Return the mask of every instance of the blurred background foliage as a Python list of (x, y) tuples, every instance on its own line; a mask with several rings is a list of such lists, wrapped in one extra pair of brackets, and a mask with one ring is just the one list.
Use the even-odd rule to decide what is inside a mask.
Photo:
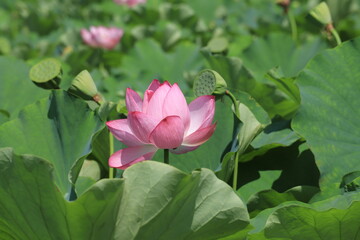
[[(85, 69), (90, 71), (99, 89), (107, 99), (117, 101), (119, 97), (123, 96), (125, 87), (131, 87), (140, 91), (144, 90), (150, 80), (154, 78), (180, 83), (183, 90), (190, 95), (193, 77), (202, 68), (211, 67), (225, 76), (231, 88), (242, 90), (251, 94), (273, 116), (278, 115), (285, 116), (292, 112), (291, 103), (276, 87), (274, 83), (262, 76), (272, 68), (281, 67), (283, 77), (294, 77), (305, 65), (310, 58), (324, 48), (334, 46), (335, 42), (326, 35), (324, 28), (309, 15), (309, 10), (319, 2), (315, 0), (293, 0), (290, 9), (295, 17), (298, 27), (298, 38), (294, 42), (290, 37), (289, 22), (281, 7), (277, 5), (275, 0), (210, 0), (173, 0), (169, 1), (149, 0), (146, 4), (133, 7), (116, 5), (113, 1), (77, 0), (21, 0), (17, 1), (3, 0), (0, 4), (0, 51), (2, 55), (13, 56), (24, 60), (31, 65), (46, 57), (55, 57), (61, 60), (66, 75), (73, 76)], [(351, 0), (328, 0), (334, 23), (344, 41), (360, 34), (359, 1)], [(107, 51), (91, 48), (83, 44), (79, 33), (81, 28), (86, 28), (93, 25), (115, 26), (124, 29), (125, 35), (115, 50)], [(265, 53), (255, 57), (252, 51), (257, 51), (259, 45), (264, 49)], [(262, 44), (261, 39), (265, 37), (272, 39)], [(269, 69), (258, 69), (260, 65)], [(281, 57), (283, 62), (277, 62)]]

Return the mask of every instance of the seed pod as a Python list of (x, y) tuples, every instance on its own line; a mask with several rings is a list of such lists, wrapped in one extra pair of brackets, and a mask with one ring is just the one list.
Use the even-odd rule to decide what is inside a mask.
[(198, 74), (195, 78), (194, 85), (193, 89), (196, 96), (209, 95), (224, 95), (227, 88), (227, 85), (225, 81), (221, 76), (220, 74), (215, 71), (207, 69), (206, 69), (202, 71), (198, 73)]
[(38, 86), (47, 89), (59, 89), (59, 85), (61, 80), (61, 64), (57, 59), (53, 58), (47, 58), (34, 65), (30, 70), (29, 76), (32, 81)]
[(69, 92), (82, 98), (86, 100), (93, 100), (97, 102), (99, 102), (100, 101), (98, 91), (94, 82), (90, 74), (87, 70), (84, 70), (78, 74), (74, 79), (71, 84), (71, 87), (69, 88)]
[(328, 6), (326, 2), (321, 2), (321, 3), (314, 7), (310, 12), (310, 13), (316, 20), (325, 25), (331, 24), (332, 22), (331, 14)]

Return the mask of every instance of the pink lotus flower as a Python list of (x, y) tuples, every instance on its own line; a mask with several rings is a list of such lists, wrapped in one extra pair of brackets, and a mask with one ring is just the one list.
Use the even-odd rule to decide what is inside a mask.
[(188, 106), (184, 96), (179, 87), (176, 83), (172, 85), (167, 81), (162, 84), (157, 80), (153, 81), (145, 92), (143, 101), (136, 92), (129, 88), (126, 90), (126, 104), (128, 111), (128, 118), (124, 119), (109, 121), (106, 123), (111, 133), (128, 147), (116, 152), (110, 157), (109, 162), (110, 167), (124, 169), (138, 162), (151, 159), (158, 149), (169, 149), (171, 153), (179, 154), (188, 152), (196, 149), (210, 138), (215, 130), (216, 124), (212, 124), (215, 108), (215, 100), (214, 96), (208, 95), (201, 96), (195, 99)]
[(111, 27), (109, 28), (101, 26), (97, 27), (93, 26), (91, 26), (89, 30), (85, 29), (81, 29), (81, 35), (84, 42), (88, 45), (94, 47), (104, 48), (109, 50), (114, 48), (118, 43), (123, 35), (123, 30), (115, 27)]
[(126, 5), (131, 6), (129, 7), (135, 6), (139, 4), (145, 3), (147, 1), (145, 0), (114, 0), (114, 2), (120, 5)]

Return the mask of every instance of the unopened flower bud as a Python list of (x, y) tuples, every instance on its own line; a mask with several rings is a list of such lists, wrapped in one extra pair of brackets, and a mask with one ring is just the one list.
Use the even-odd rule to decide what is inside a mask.
[(316, 20), (325, 25), (331, 24), (332, 22), (331, 14), (328, 6), (326, 2), (321, 2), (321, 3), (314, 7), (310, 12), (310, 13)]
[(195, 77), (194, 86), (194, 91), (196, 96), (209, 95), (224, 95), (227, 88), (227, 85), (225, 81), (221, 76), (220, 74), (215, 71), (207, 69), (206, 69), (202, 71), (198, 73), (199, 74)]
[(70, 92), (86, 100), (96, 100), (94, 101), (98, 102), (101, 100), (99, 95), (95, 84), (90, 74), (87, 70), (84, 70), (78, 74), (74, 79), (71, 84), (71, 86), (69, 89)]

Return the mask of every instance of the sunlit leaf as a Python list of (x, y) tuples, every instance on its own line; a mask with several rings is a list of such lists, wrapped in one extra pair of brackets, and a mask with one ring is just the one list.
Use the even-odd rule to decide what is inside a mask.
[(211, 171), (204, 169), (194, 171), (190, 174), (186, 174), (168, 165), (150, 161), (143, 162), (135, 165), (126, 170), (123, 179), (101, 180), (94, 185), (74, 202), (68, 202), (63, 199), (52, 180), (52, 166), (46, 161), (31, 155), (15, 155), (11, 149), (7, 148), (0, 151), (0, 215), (0, 222), (1, 236), (9, 236), (17, 240), (52, 239), (71, 239), (84, 240), (111, 239), (146, 239), (150, 237), (154, 239), (173, 239), (178, 240), (189, 239), (217, 239), (231, 235), (246, 229), (249, 221), (248, 214), (245, 206), (229, 186), (217, 179)]
[(282, 239), (295, 240), (306, 239), (333, 240), (358, 239), (360, 219), (359, 208), (360, 208), (359, 193), (342, 196), (338, 196), (319, 202), (312, 204), (308, 204), (296, 201), (287, 201), (273, 208), (267, 209), (259, 213), (256, 217), (251, 220), (251, 224), (256, 228), (250, 231), (250, 239), (258, 240), (273, 239)]
[[(119, 220), (117, 223), (117, 229), (115, 233), (115, 238), (136, 239), (145, 239), (150, 235), (155, 239), (217, 239), (231, 234), (244, 229), (247, 225), (248, 218), (246, 209), (241, 201), (227, 184), (217, 179), (212, 171), (205, 169), (197, 170), (188, 175), (176, 169), (160, 163), (145, 161), (134, 166), (125, 171), (124, 175), (125, 181), (125, 186), (124, 193), (126, 195), (119, 210)], [(218, 231), (221, 227), (222, 231)]]
[(276, 170), (274, 171), (261, 171), (260, 174), (260, 178), (245, 185), (238, 189), (237, 192), (244, 201), (248, 201), (249, 198), (254, 194), (267, 189), (271, 189), (273, 182), (280, 176), (281, 172), (281, 171)]
[[(14, 148), (16, 153), (29, 154), (33, 154), (43, 158), (51, 162), (54, 166), (54, 175), (56, 183), (63, 194), (67, 193), (70, 187), (70, 183), (68, 173), (77, 160), (90, 153), (92, 136), (103, 126), (102, 121), (89, 108), (86, 103), (62, 91), (53, 91), (50, 98), (46, 98), (26, 107), (20, 114), (18, 118), (8, 122), (0, 126), (0, 147), (10, 147)], [(73, 180), (74, 182), (76, 178), (75, 175)]]
[(10, 57), (6, 57), (0, 56), (0, 110), (4, 110), (8, 112), (10, 119), (17, 117), (18, 112), (25, 106), (34, 102), (39, 99), (44, 97), (48, 95), (47, 91), (40, 89), (33, 84), (29, 78), (29, 66), (24, 62)]
[(240, 114), (239, 118), (242, 123), (238, 136), (239, 144), (239, 151), (242, 155), (247, 148), (253, 140), (265, 127), (271, 123), (271, 121), (268, 115), (265, 111), (250, 95), (243, 92), (237, 92), (237, 98), (239, 102), (239, 106), (238, 106)]
[(328, 50), (314, 58), (304, 70), (297, 80), (300, 90), (302, 102), (300, 109), (292, 125), (295, 131), (305, 138), (309, 147), (314, 154), (316, 162), (321, 174), (320, 185), (324, 197), (341, 193), (340, 186), (343, 176), (351, 172), (360, 170), (360, 163), (358, 160), (360, 157), (360, 129), (358, 125), (360, 113), (358, 106), (360, 105), (360, 88), (358, 82), (360, 75), (360, 39), (358, 38), (354, 40), (347, 42), (332, 50)]
[(1, 234), (10, 235), (9, 239), (22, 240), (59, 239), (68, 240), (72, 239), (85, 240), (94, 240), (102, 238), (111, 239), (115, 226), (117, 204), (121, 201), (121, 195), (123, 191), (123, 184), (122, 180), (103, 180), (98, 183), (76, 201), (74, 202), (68, 202), (64, 200), (53, 181), (53, 168), (47, 161), (31, 155), (15, 155), (10, 148), (0, 150), (0, 167), (1, 171), (0, 178), (0, 224)]
[(297, 47), (289, 35), (277, 33), (273, 33), (264, 38), (259, 38), (254, 41), (251, 46), (242, 53), (240, 57), (244, 60), (244, 65), (254, 77), (257, 80), (262, 81), (265, 74), (271, 69), (275, 67), (279, 67), (279, 72), (285, 77), (294, 77), (303, 69), (309, 60), (321, 50), (324, 49), (324, 43), (318, 39), (314, 41), (309, 42)]
[[(253, 217), (257, 215), (260, 212), (266, 209), (275, 207), (285, 202), (290, 201), (299, 201), (303, 202), (308, 203), (315, 194), (319, 192), (319, 188), (310, 186), (297, 186), (286, 191), (282, 193), (280, 193), (274, 190), (269, 188), (265, 190), (260, 191), (250, 197), (247, 204), (249, 213)], [(260, 180), (264, 182), (266, 178)], [(272, 183), (270, 179), (270, 184)]]
[(260, 156), (272, 149), (279, 147), (289, 146), (298, 140), (299, 138), (296, 133), (289, 129), (283, 129), (279, 131), (267, 132), (266, 133), (266, 129), (262, 132), (252, 141), (251, 145), (254, 149), (242, 155), (240, 159), (241, 162), (245, 162), (249, 161), (255, 157)]

